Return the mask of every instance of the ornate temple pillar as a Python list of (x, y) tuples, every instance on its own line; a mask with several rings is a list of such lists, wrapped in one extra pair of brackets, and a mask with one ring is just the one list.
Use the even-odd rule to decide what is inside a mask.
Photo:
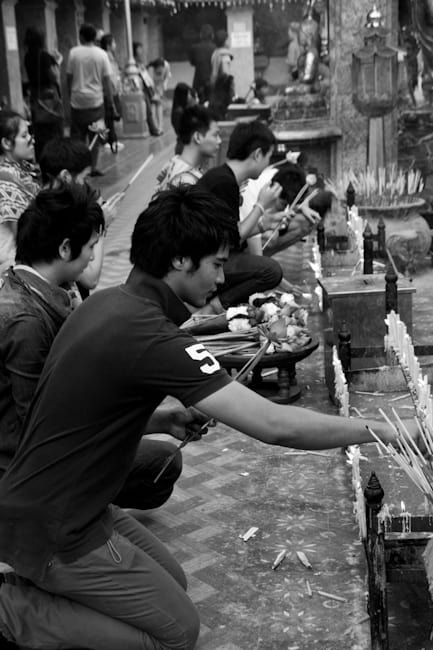
[(3, 64), (0, 68), (0, 87), (2, 91), (0, 99), (1, 104), (5, 104), (16, 110), (21, 111), (23, 106), (22, 91), (22, 79), (21, 74), (15, 8), (17, 0), (1, 0), (0, 7), (0, 54)]
[(227, 25), (227, 31), (229, 35), (229, 45), (234, 57), (231, 66), (235, 84), (235, 89), (237, 96), (244, 97), (247, 93), (251, 84), (254, 80), (254, 47), (253, 24), (253, 8), (247, 4), (246, 6), (226, 7)]

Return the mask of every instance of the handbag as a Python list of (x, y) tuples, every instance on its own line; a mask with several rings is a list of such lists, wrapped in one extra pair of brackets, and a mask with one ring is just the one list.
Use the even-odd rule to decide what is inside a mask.
[(55, 86), (44, 89), (41, 93), (40, 84), (40, 54), (39, 52), (38, 67), (38, 92), (36, 100), (33, 104), (33, 119), (36, 124), (50, 124), (57, 123), (64, 119), (64, 114), (63, 103), (58, 90)]

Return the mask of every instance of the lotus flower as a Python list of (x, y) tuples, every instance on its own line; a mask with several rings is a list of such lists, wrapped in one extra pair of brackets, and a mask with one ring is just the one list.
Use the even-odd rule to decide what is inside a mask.
[(231, 319), (228, 323), (228, 327), (230, 331), (235, 332), (239, 332), (246, 331), (251, 329), (251, 324), (248, 318), (237, 317)]

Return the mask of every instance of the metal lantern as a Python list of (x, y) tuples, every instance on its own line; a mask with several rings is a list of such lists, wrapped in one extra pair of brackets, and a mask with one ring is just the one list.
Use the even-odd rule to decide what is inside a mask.
[(365, 46), (352, 55), (352, 96), (354, 105), (362, 114), (371, 118), (380, 117), (392, 111), (396, 105), (398, 96), (398, 70), (397, 51), (387, 46), (385, 42), (387, 31), (382, 25), (381, 14), (375, 7), (368, 15), (364, 39)]

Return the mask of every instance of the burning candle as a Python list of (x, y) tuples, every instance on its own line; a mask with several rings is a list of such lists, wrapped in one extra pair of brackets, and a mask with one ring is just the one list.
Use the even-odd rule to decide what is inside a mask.
[(406, 510), (404, 501), (401, 501), (401, 509), (400, 516), (402, 520), (402, 533), (410, 533), (411, 531), (411, 514), (408, 512)]

